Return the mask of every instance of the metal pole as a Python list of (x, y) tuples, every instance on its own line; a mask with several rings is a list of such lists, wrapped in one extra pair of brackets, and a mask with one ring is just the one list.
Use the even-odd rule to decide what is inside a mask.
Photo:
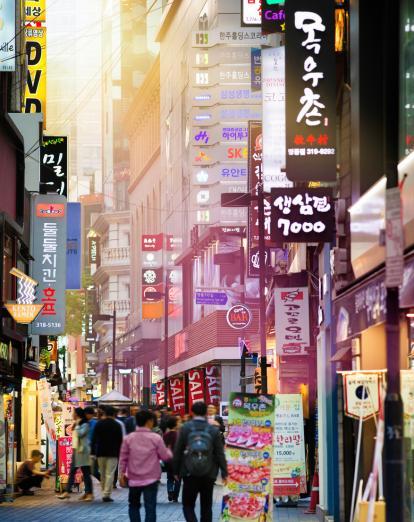
[[(387, 364), (387, 390), (385, 402), (384, 474), (385, 482), (386, 518), (388, 522), (404, 521), (404, 492), (403, 429), (403, 409), (400, 391), (400, 334), (399, 287), (386, 289), (386, 342)], [(400, 52), (400, 0), (382, 0), (383, 23), (382, 36), (384, 57), (383, 84), (384, 89), (383, 93), (384, 127), (383, 140), (385, 156), (385, 171), (387, 179), (386, 189), (394, 188), (399, 186), (398, 172), (399, 144), (399, 84), (400, 72), (399, 68)]]
[(115, 307), (114, 305), (113, 318), (113, 332), (112, 353), (112, 390), (116, 389), (115, 388), (115, 377), (116, 357), (116, 312)]
[(267, 394), (267, 362), (266, 339), (266, 304), (264, 291), (266, 286), (265, 245), (265, 224), (264, 201), (263, 183), (259, 182), (257, 185), (258, 207), (259, 246), (259, 296), (260, 308), (259, 331), (260, 335), (261, 371), (262, 393)]
[(245, 347), (243, 347), (241, 358), (240, 380), (241, 382), (241, 393), (246, 393), (246, 385), (245, 381), (246, 371), (246, 355), (247, 351)]
[(166, 270), (165, 288), (164, 297), (164, 364), (165, 368), (164, 375), (164, 403), (167, 408), (168, 406), (168, 347), (169, 347), (168, 343), (169, 331), (168, 318), (169, 296), (169, 288), (168, 271)]

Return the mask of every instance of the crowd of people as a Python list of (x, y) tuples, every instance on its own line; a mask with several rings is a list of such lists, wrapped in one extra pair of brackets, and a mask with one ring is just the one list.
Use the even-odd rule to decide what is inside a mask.
[[(63, 492), (57, 497), (62, 500), (70, 499), (78, 469), (82, 470), (84, 491), (78, 500), (86, 502), (94, 500), (92, 475), (100, 482), (103, 502), (113, 502), (112, 491), (118, 486), (129, 488), (129, 515), (131, 522), (140, 522), (141, 497), (144, 504), (147, 522), (155, 522), (158, 488), (162, 472), (166, 472), (168, 498), (169, 502), (179, 502), (180, 492), (185, 521), (196, 522), (195, 503), (200, 495), (201, 522), (210, 522), (212, 518), (213, 490), (219, 471), (225, 484), (227, 476), (227, 466), (224, 451), (224, 438), (225, 426), (222, 418), (218, 416), (215, 406), (200, 401), (193, 404), (192, 415), (187, 415), (182, 418), (167, 408), (155, 409), (141, 409), (131, 412), (125, 408), (118, 410), (111, 406), (75, 408), (72, 429), (72, 461), (69, 476)], [(17, 484), (23, 495), (33, 495), (32, 487), (41, 487), (43, 479), (50, 476), (50, 471), (40, 471), (37, 467), (43, 456), (40, 451), (34, 450), (30, 459), (21, 464), (17, 476)]]

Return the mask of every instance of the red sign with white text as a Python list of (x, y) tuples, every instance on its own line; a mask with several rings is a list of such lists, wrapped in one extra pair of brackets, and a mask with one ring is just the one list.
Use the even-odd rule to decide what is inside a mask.
[(185, 393), (184, 378), (181, 376), (177, 377), (169, 379), (169, 405), (176, 414), (181, 415), (185, 415)]
[(159, 251), (163, 249), (163, 235), (161, 232), (160, 234), (146, 235), (142, 235), (141, 238), (141, 243), (142, 251), (146, 252), (151, 251)]
[(205, 367), (206, 393), (206, 400), (207, 404), (213, 404), (219, 406), (221, 398), (221, 383), (220, 366), (214, 365), (209, 365)]
[(205, 401), (205, 380), (204, 369), (201, 368), (197, 369), (193, 369), (188, 372), (188, 382), (189, 404), (189, 409), (191, 410), (193, 404), (198, 401)]
[(164, 381), (161, 380), (156, 383), (156, 403), (159, 407), (160, 406), (165, 404), (165, 392)]

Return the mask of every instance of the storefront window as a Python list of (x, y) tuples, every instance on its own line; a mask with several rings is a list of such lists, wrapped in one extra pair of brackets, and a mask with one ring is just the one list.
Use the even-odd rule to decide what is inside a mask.
[(402, 5), (402, 11), (401, 50), (400, 54), (401, 58), (401, 89), (400, 112), (400, 158), (404, 157), (414, 150), (414, 2), (411, 0), (403, 0)]

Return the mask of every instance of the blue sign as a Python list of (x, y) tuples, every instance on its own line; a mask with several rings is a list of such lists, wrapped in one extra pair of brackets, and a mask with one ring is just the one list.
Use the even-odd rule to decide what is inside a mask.
[(228, 297), (225, 292), (216, 292), (200, 291), (196, 291), (196, 304), (205, 305), (226, 305)]
[(261, 48), (252, 48), (251, 51), (251, 91), (260, 91), (262, 84), (262, 75), (261, 52)]
[(81, 289), (81, 203), (67, 203), (67, 253), (66, 260), (67, 264), (66, 275), (66, 290), (77, 290)]

